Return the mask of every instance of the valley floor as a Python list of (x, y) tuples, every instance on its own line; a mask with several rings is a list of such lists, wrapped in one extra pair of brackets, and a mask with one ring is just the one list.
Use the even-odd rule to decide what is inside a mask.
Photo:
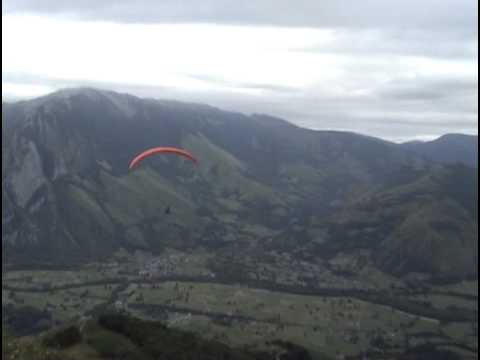
[[(259, 349), (267, 342), (280, 339), (303, 346), (319, 359), (326, 355), (332, 358), (344, 356), (358, 356), (367, 351), (401, 352), (425, 344), (452, 351), (463, 358), (478, 358), (478, 281), (441, 286), (415, 287), (409, 282), (392, 278), (368, 267), (358, 276), (336, 274), (330, 268), (304, 262), (296, 266), (281, 269), (289, 260), (281, 258), (267, 263), (243, 264), (242, 269), (248, 268), (251, 275), (234, 281), (211, 269), (211, 261), (221, 261), (206, 254), (188, 254), (171, 251), (160, 257), (120, 254), (110, 263), (92, 264), (76, 271), (11, 270), (5, 273), (2, 284), (2, 306), (11, 330), (15, 333), (16, 327), (37, 332), (52, 326), (87, 318), (108, 308), (115, 308), (140, 318), (160, 320), (172, 328), (194, 331), (204, 337), (236, 347)], [(302, 277), (306, 270), (315, 276), (308, 279)], [(276, 280), (268, 278), (271, 272), (277, 274)], [(375, 286), (376, 282), (384, 286)]]

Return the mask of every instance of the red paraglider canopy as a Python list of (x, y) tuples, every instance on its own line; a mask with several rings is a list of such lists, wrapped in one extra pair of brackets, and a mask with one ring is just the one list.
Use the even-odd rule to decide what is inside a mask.
[(134, 168), (142, 161), (146, 158), (156, 154), (163, 153), (169, 153), (178, 155), (190, 160), (196, 164), (198, 160), (194, 156), (185, 150), (173, 147), (157, 147), (145, 151), (136, 156), (131, 162), (129, 166), (130, 170)]

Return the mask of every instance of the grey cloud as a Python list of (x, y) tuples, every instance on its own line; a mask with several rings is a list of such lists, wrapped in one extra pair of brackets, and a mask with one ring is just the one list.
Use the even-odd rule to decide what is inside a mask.
[(336, 39), (334, 43), (325, 45), (314, 45), (306, 48), (290, 49), (296, 51), (363, 57), (371, 57), (380, 55), (403, 56), (420, 56), (434, 58), (478, 59), (477, 1), (468, 0), (407, 0), (399, 1), (377, 0), (298, 0), (294, 2), (290, 0), (262, 0), (248, 1), (226, 0), (100, 0), (41, 0), (2, 0), (2, 14), (12, 14), (27, 13), (71, 17), (76, 19), (110, 21), (129, 23), (212, 23), (217, 24), (298, 27), (308, 27), (330, 29), (336, 29)]
[(260, 90), (278, 93), (297, 93), (298, 91), (296, 88), (271, 84), (261, 83), (256, 83), (236, 82), (230, 81), (217, 77), (207, 75), (199, 74), (187, 74), (187, 77), (207, 83), (213, 85), (218, 85), (237, 89), (256, 90)]
[(360, 1), (354, 0), (261, 0), (249, 1), (227, 0), (134, 0), (41, 0), (2, 0), (2, 13), (39, 13), (51, 15), (57, 14), (77, 17), (86, 19), (136, 23), (209, 22), (227, 24), (241, 24), (335, 28), (377, 28), (392, 27), (407, 30), (414, 28), (432, 28), (461, 29), (474, 35), (476, 27), (477, 2), (472, 0), (405, 0), (401, 1), (367, 0)]
[(402, 101), (433, 101), (458, 98), (467, 98), (469, 99), (478, 98), (478, 81), (475, 79), (469, 79), (465, 78), (459, 79), (436, 79), (414, 78), (416, 79), (398, 80), (394, 80), (390, 82), (377, 91), (377, 95), (381, 98)]
[(416, 56), (436, 58), (465, 59), (469, 59), (473, 60), (478, 58), (478, 43), (475, 36), (471, 33), (461, 31), (457, 32), (447, 29), (418, 29), (402, 30), (396, 29), (370, 30), (358, 30), (354, 32), (350, 30), (337, 30), (335, 42), (330, 44), (321, 44), (293, 50), (310, 53), (331, 54), (339, 54), (372, 57), (380, 55), (401, 56)]

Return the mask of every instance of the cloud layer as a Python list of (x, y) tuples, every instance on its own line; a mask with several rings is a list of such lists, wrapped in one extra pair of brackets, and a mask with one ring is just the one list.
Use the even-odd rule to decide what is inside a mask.
[(430, 138), (449, 132), (478, 133), (478, 68), (477, 3), (470, 0), (407, 0), (403, 1), (367, 0), (363, 1), (343, 0), (260, 0), (253, 2), (225, 0), (161, 0), (117, 1), (18, 0), (2, 2), (2, 97), (9, 99), (35, 96), (67, 86), (96, 86), (145, 96), (204, 102), (236, 111), (273, 114), (309, 128), (350, 130), (399, 141), (417, 138)]
[(290, 0), (264, 0), (248, 1), (226, 0), (161, 0), (104, 0), (100, 1), (94, 0), (18, 0), (12, 1), (2, 0), (2, 12), (11, 14), (20, 13), (35, 13), (47, 15), (57, 14), (87, 20), (102, 20), (131, 23), (209, 23), (243, 25), (263, 25), (297, 27), (336, 28), (394, 28), (406, 30), (414, 28), (427, 29), (456, 29), (469, 33), (474, 32), (478, 3), (471, 0), (405, 0), (401, 1), (367, 0), (362, 1), (346, 0), (298, 0), (294, 2)]

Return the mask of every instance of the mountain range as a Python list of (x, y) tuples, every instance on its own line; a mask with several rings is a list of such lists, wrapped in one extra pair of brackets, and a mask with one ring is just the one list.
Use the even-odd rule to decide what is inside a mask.
[[(434, 142), (398, 144), (354, 133), (303, 129), (283, 120), (260, 114), (248, 115), (224, 111), (210, 106), (151, 99), (88, 88), (63, 90), (38, 99), (2, 105), (2, 239), (3, 261), (7, 264), (74, 264), (108, 257), (120, 248), (158, 253), (167, 248), (187, 249), (206, 248), (213, 252), (235, 249), (238, 254), (250, 252), (261, 254), (274, 250), (287, 252), (301, 259), (327, 259), (338, 254), (365, 251), (379, 269), (397, 275), (420, 272), (447, 277), (476, 277), (478, 273), (478, 138), (460, 135), (448, 135)], [(176, 157), (160, 156), (149, 159), (135, 171), (129, 171), (128, 164), (134, 155), (153, 146), (177, 146), (190, 150), (200, 161), (196, 167)], [(167, 206), (173, 210), (171, 214), (164, 213)]]

